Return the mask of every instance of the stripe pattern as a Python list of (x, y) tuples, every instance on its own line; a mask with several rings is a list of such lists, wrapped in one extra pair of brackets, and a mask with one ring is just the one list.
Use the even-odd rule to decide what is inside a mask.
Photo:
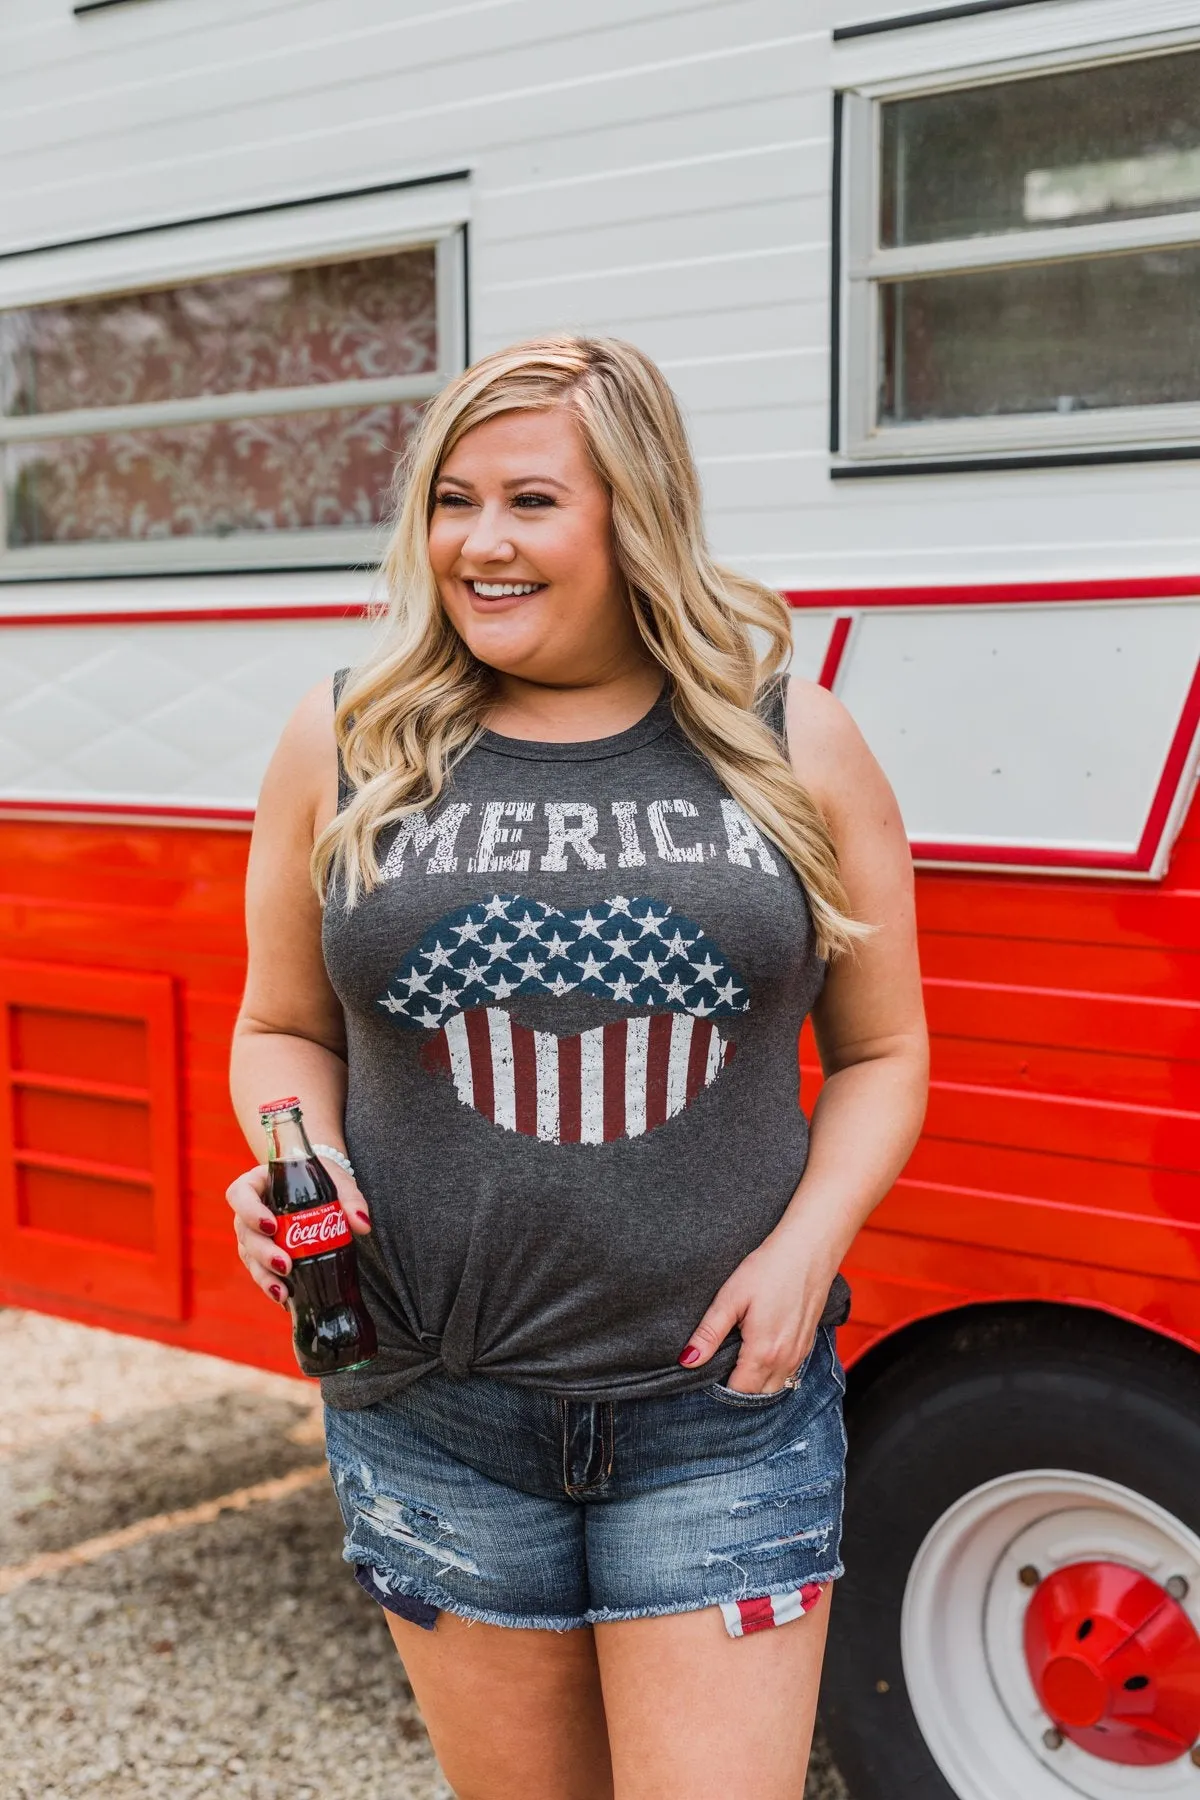
[(811, 1612), (819, 1602), (824, 1591), (821, 1585), (810, 1583), (782, 1594), (766, 1595), (719, 1604), (729, 1636), (737, 1638), (782, 1625)]
[(610, 1022), (571, 1037), (530, 1030), (498, 1008), (478, 1008), (453, 1016), (421, 1049), (421, 1062), (428, 1071), (450, 1077), (460, 1102), (505, 1129), (555, 1144), (596, 1144), (645, 1135), (685, 1110), (731, 1060), (735, 1048), (708, 1019), (668, 1012)]

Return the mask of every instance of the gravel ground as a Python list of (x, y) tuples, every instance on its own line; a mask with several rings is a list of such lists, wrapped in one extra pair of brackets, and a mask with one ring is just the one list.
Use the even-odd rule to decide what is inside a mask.
[[(17, 1311), (0, 1313), (0, 1604), (0, 1666), (5, 1674), (0, 1714), (0, 1791), (6, 1800), (207, 1800), (213, 1795), (264, 1800), (450, 1800), (380, 1614), (355, 1585), (340, 1557), (341, 1522), (325, 1477), (277, 1498), (158, 1535), (3, 1591), (5, 1570), (151, 1518), (294, 1473), (301, 1483), (323, 1454), (310, 1385)], [(818, 1745), (807, 1800), (846, 1800), (845, 1790)]]

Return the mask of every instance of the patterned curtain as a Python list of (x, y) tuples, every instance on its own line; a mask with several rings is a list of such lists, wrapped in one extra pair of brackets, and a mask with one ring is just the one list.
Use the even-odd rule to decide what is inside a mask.
[[(104, 407), (132, 407), (151, 402), (433, 373), (437, 360), (435, 255), (431, 247), (301, 269), (275, 270), (138, 293), (0, 313), (0, 407), (7, 416), (24, 418)], [(385, 515), (395, 463), (421, 412), (415, 401), (139, 430), (135, 415), (124, 430), (9, 444), (5, 469), (10, 545), (370, 527)]]

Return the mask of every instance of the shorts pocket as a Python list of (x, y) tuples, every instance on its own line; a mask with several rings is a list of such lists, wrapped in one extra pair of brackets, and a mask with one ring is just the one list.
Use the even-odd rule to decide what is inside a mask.
[(835, 1368), (834, 1379), (844, 1393), (845, 1381), (837, 1356), (835, 1335), (830, 1327), (819, 1325), (812, 1345), (806, 1357), (790, 1383), (779, 1389), (757, 1394), (743, 1393), (716, 1382), (710, 1383), (705, 1391), (723, 1404), (743, 1408), (761, 1409), (778, 1404), (790, 1395), (794, 1396), (804, 1386), (819, 1345), (824, 1342), (831, 1354)]
[(713, 1398), (721, 1403), (735, 1408), (760, 1410), (780, 1403), (790, 1396), (794, 1396), (796, 1389), (785, 1385), (781, 1389), (758, 1393), (749, 1393), (734, 1390), (714, 1381), (704, 1390)]

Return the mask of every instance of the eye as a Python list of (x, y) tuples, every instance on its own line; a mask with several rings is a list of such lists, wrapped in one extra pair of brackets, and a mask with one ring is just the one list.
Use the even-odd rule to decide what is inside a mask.
[(556, 503), (553, 496), (535, 491), (515, 495), (513, 505), (522, 509), (529, 509), (553, 507)]
[(470, 505), (470, 501), (465, 495), (452, 491), (444, 491), (437, 494), (435, 498), (435, 505), (444, 508), (462, 508)]

